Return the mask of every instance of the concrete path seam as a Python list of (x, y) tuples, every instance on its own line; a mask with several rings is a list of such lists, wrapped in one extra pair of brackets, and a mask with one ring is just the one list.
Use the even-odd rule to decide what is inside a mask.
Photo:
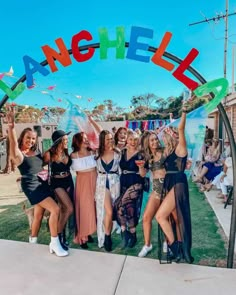
[(115, 295), (119, 284), (122, 273), (126, 262), (127, 256), (128, 255), (126, 255), (122, 265), (119, 277), (117, 281), (116, 288), (115, 286), (114, 294), (112, 295)]

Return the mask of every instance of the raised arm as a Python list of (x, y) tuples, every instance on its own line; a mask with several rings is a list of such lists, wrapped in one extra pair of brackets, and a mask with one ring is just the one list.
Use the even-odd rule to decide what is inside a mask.
[(183, 106), (182, 109), (182, 113), (180, 121), (178, 128), (179, 137), (179, 141), (177, 146), (176, 148), (176, 152), (178, 155), (178, 156), (182, 157), (186, 156), (187, 152), (187, 145), (185, 135), (186, 116), (187, 110), (186, 106)]
[(96, 122), (95, 122), (91, 116), (88, 116), (88, 119), (91, 124), (98, 133), (100, 134), (100, 132), (104, 129), (100, 126), (102, 125), (100, 125)]
[(10, 156), (14, 163), (18, 166), (23, 162), (23, 155), (19, 148), (18, 144), (17, 137), (15, 129), (15, 125), (14, 118), (15, 117), (14, 108), (9, 108), (9, 109), (6, 115), (7, 116), (8, 128), (8, 132), (10, 147)]

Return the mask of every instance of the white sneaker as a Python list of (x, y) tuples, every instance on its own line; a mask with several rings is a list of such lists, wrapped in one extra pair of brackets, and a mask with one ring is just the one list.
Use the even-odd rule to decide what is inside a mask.
[(33, 237), (29, 236), (29, 243), (33, 244), (37, 244), (37, 237)]
[(140, 252), (139, 251), (138, 257), (145, 257), (152, 249), (152, 244), (149, 245), (151, 246), (146, 246), (145, 244)]

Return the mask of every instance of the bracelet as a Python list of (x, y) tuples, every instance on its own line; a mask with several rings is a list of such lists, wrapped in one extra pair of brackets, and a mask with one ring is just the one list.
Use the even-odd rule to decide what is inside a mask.
[(186, 110), (182, 110), (182, 113), (188, 113), (188, 111)]

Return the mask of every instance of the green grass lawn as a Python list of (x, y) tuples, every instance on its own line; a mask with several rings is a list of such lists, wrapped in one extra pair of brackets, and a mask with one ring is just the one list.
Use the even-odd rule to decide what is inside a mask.
[[(205, 198), (204, 194), (199, 193), (197, 187), (191, 181), (189, 184), (191, 208), (193, 241), (192, 254), (195, 259), (194, 264), (203, 264), (213, 266), (217, 266), (219, 261), (226, 260), (227, 253), (226, 248), (225, 238), (215, 216), (213, 211)], [(0, 214), (0, 239), (4, 239), (28, 242), (29, 230), (28, 221), (26, 216), (22, 210), (22, 205), (13, 205), (15, 206), (0, 207), (0, 209), (7, 208), (9, 209)], [(113, 243), (113, 249), (112, 253), (136, 256), (142, 247), (143, 243), (142, 223), (141, 221), (137, 228), (138, 243), (133, 249), (121, 250), (121, 237), (114, 232), (112, 237)], [(152, 237), (153, 251), (146, 257), (157, 259), (157, 225), (154, 219), (153, 224)], [(50, 235), (47, 230), (45, 221), (44, 221), (41, 228), (38, 241), (43, 244), (49, 244), (50, 239)], [(89, 245), (89, 250), (101, 252), (104, 252), (104, 249), (99, 249), (96, 242)], [(71, 248), (79, 248), (79, 246), (73, 243), (73, 237), (70, 236)]]

